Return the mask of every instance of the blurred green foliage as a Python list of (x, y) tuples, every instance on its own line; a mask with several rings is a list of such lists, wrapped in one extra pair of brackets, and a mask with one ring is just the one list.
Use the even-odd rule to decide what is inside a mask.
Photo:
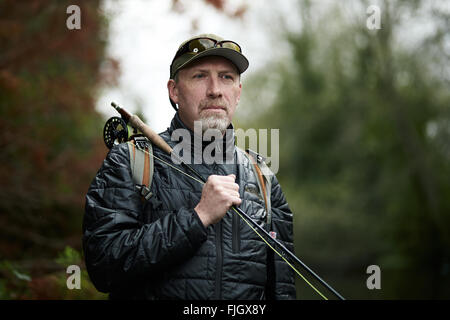
[[(107, 295), (99, 292), (95, 288), (92, 284), (86, 271), (81, 253), (73, 248), (66, 246), (53, 261), (47, 261), (48, 266), (44, 273), (36, 273), (33, 277), (21, 270), (31, 268), (28, 266), (20, 266), (16, 263), (11, 262), (7, 260), (3, 260), (0, 265), (0, 299), (44, 299), (48, 300), (61, 299), (107, 299)], [(68, 278), (72, 275), (67, 272), (67, 268), (73, 265), (80, 267), (80, 289), (69, 289), (67, 285)], [(37, 262), (32, 263), (37, 265)]]
[[(106, 38), (108, 23), (100, 9), (100, 1), (78, 1), (81, 11), (81, 30), (70, 30), (66, 27), (67, 9), (74, 1), (60, 1), (40, 0), (29, 2), (0, 1), (0, 179), (0, 296), (4, 299), (89, 298), (98, 296), (93, 287), (88, 285), (87, 274), (82, 272), (84, 290), (67, 290), (65, 266), (59, 266), (54, 259), (68, 245), (79, 251), (81, 247), (81, 224), (86, 190), (106, 153), (101, 137), (104, 120), (94, 109), (99, 87), (113, 85), (118, 72), (118, 63), (105, 55)], [(77, 265), (82, 266), (80, 257), (70, 256), (74, 251), (64, 251), (65, 257), (77, 260)]]
[(14, 299), (23, 298), (29, 290), (28, 285), (31, 280), (30, 276), (17, 270), (17, 267), (13, 266), (11, 262), (3, 259), (0, 263), (0, 272), (2, 277), (0, 279), (0, 299)]
[[(450, 13), (436, 9), (430, 10), (426, 1), (385, 1), (381, 7), (381, 30), (369, 30), (365, 24), (367, 2), (361, 1), (358, 15), (348, 17), (347, 2), (330, 6), (328, 11), (311, 1), (299, 1), (299, 9), (303, 18), (300, 32), (286, 32), (284, 36), (292, 51), (281, 61), (275, 62), (247, 81), (243, 108), (251, 108), (255, 117), (243, 124), (249, 128), (280, 128), (280, 168), (278, 176), (294, 214), (296, 253), (348, 298), (396, 299), (401, 298), (437, 299), (450, 297), (450, 108), (449, 73)], [(404, 18), (427, 14), (426, 21), (432, 24), (432, 31), (409, 47), (401, 41), (414, 20)], [(366, 268), (373, 263), (381, 267), (382, 290), (368, 290), (366, 286)], [(299, 297), (317, 299), (317, 295), (299, 279)], [(273, 99), (265, 99), (267, 88), (276, 92)]]

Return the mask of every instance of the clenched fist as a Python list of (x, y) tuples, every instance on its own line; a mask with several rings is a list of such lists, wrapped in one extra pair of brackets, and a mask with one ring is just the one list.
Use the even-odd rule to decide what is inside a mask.
[(242, 200), (240, 199), (239, 192), (239, 185), (235, 183), (235, 175), (222, 176), (218, 175), (211, 175), (203, 186), (201, 198), (199, 203), (194, 209), (197, 213), (205, 227), (218, 222), (221, 220), (232, 205), (240, 205)]

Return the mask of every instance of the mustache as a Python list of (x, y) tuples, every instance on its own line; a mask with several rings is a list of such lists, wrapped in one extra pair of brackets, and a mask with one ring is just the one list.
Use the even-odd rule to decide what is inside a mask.
[(219, 107), (225, 110), (228, 110), (228, 104), (223, 99), (220, 99), (216, 100), (205, 100), (201, 101), (199, 106), (200, 108), (200, 110), (204, 110), (206, 108), (215, 107)]

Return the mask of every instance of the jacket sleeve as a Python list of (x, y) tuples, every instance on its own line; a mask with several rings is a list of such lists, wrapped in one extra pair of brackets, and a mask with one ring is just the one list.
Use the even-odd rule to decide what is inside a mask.
[(133, 182), (130, 169), (128, 148), (126, 143), (113, 147), (107, 156), (92, 183), (86, 195), (85, 212), (83, 223), (83, 248), (87, 270), (93, 283), (99, 291), (106, 292), (118, 291), (128, 285), (145, 281), (150, 275), (157, 279), (160, 270), (190, 257), (206, 239), (206, 229), (193, 209), (182, 208), (149, 224), (142, 223), (143, 205)]
[[(281, 241), (286, 248), (293, 252), (294, 252), (293, 238), (293, 215), (282, 191), (281, 186), (274, 174), (272, 181), (271, 199), (272, 213), (272, 229), (276, 234), (277, 239)], [(277, 300), (296, 299), (295, 276), (294, 271), (289, 267), (285, 261), (280, 258), (277, 254), (273, 254), (274, 286), (273, 298)]]

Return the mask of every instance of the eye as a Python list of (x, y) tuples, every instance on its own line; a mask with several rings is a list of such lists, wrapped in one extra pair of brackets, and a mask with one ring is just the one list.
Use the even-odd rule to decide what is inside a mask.
[(193, 78), (199, 79), (204, 77), (205, 75), (202, 73), (197, 73), (193, 75)]
[(230, 80), (234, 80), (234, 77), (230, 74), (223, 74), (222, 77), (223, 79)]

